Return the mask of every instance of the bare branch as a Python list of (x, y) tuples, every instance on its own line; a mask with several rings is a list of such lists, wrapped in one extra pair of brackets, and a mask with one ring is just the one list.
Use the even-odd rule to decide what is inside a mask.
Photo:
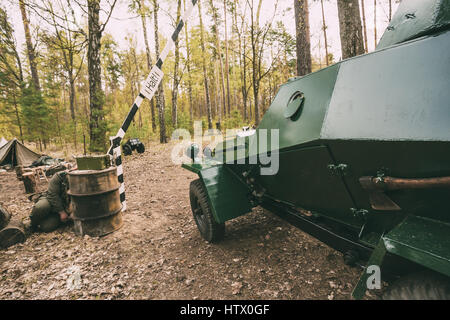
[(112, 14), (114, 8), (117, 2), (117, 0), (113, 0), (113, 1), (112, 5), (107, 1), (110, 5), (110, 9), (106, 20), (104, 24), (103, 22), (102, 28), (101, 26), (99, 33), (100, 31), (100, 34), (102, 34)]

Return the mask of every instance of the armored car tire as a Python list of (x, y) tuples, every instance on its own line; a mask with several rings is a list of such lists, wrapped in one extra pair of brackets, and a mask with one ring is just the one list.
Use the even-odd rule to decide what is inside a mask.
[(450, 279), (441, 275), (429, 272), (424, 272), (420, 273), (416, 273), (405, 276), (392, 284), (383, 295), (383, 300), (450, 300)]
[(225, 232), (225, 224), (216, 222), (212, 214), (212, 209), (209, 203), (206, 191), (201, 180), (198, 179), (191, 182), (190, 187), (190, 201), (191, 207), (193, 214), (194, 219), (202, 237), (207, 241), (211, 243), (218, 242), (222, 240), (224, 236)]

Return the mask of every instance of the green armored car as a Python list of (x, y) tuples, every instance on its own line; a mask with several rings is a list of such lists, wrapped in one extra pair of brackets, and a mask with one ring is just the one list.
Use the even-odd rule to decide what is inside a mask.
[(258, 127), (253, 131), (223, 142), (202, 156), (196, 155), (195, 144), (188, 150), (194, 162), (182, 164), (184, 168), (198, 174), (199, 178), (190, 184), (190, 197), (193, 214), (201, 235), (209, 242), (220, 241), (224, 236), (225, 222), (250, 212), (253, 207), (260, 206), (274, 213), (344, 254), (344, 259), (349, 263), (360, 261), (367, 266), (353, 292), (354, 298), (362, 298), (366, 291), (369, 277), (369, 266), (378, 266), (389, 285), (383, 296), (388, 299), (450, 299), (450, 17), (450, 0), (409, 0), (402, 2), (374, 52), (342, 61), (312, 74), (295, 78), (282, 85)]

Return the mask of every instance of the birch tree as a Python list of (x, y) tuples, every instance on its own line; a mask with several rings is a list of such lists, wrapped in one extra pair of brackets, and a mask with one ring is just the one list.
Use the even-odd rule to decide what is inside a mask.
[[(206, 105), (208, 122), (208, 128), (211, 129), (213, 128), (212, 122), (211, 105), (209, 91), (209, 82), (206, 69), (206, 62), (205, 55), (202, 55), (202, 67), (204, 80), (205, 90)], [(198, 3), (199, 21), (200, 25), (201, 45), (202, 52), (206, 52), (205, 45), (205, 39), (203, 22), (202, 13), (201, 0), (199, 0)]]
[[(168, 141), (166, 132), (165, 117), (165, 105), (164, 88), (162, 80), (159, 85), (158, 90), (156, 94), (157, 106), (159, 119), (160, 133), (160, 143), (167, 143)], [(153, 0), (154, 27), (155, 41), (155, 52), (157, 58), (160, 54), (159, 35), (158, 14), (159, 9), (159, 5), (157, 0)]]

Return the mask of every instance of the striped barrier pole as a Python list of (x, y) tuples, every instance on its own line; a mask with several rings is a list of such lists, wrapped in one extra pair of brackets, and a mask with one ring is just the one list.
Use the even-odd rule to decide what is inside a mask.
[(191, 14), (194, 7), (198, 0), (190, 0), (189, 4), (172, 35), (168, 40), (166, 45), (142, 86), (139, 94), (136, 98), (129, 112), (115, 137), (110, 137), (111, 145), (108, 151), (108, 154), (114, 157), (115, 164), (117, 167), (117, 175), (120, 186), (119, 190), (120, 196), (120, 200), (122, 204), (122, 211), (126, 211), (125, 183), (124, 185), (123, 169), (120, 144), (126, 133), (131, 122), (143, 101), (146, 98), (151, 101), (164, 75), (162, 70), (162, 66), (169, 53), (173, 50), (176, 41), (185, 23)]

